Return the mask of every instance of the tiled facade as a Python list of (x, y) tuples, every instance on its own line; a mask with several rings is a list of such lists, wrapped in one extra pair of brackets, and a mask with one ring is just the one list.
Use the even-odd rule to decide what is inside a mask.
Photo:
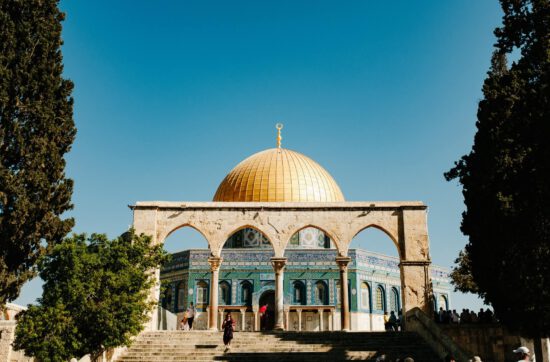
[[(291, 312), (287, 316), (288, 329), (297, 329), (296, 323), (297, 317), (293, 310), (299, 307), (303, 310), (302, 330), (339, 328), (339, 269), (335, 262), (337, 254), (336, 249), (291, 249), (284, 252), (287, 260), (284, 272), (284, 298), (285, 308)], [(349, 254), (352, 260), (348, 267), (349, 295), (352, 330), (383, 330), (383, 313), (393, 310), (397, 313), (401, 306), (401, 293), (399, 269), (399, 259), (359, 249), (350, 249)], [(219, 305), (221, 309), (239, 312), (245, 309), (242, 328), (252, 330), (254, 326), (254, 310), (257, 310), (260, 297), (265, 292), (275, 289), (274, 281), (275, 277), (270, 260), (274, 256), (273, 251), (267, 248), (242, 249), (223, 249), (222, 254), (223, 261), (219, 273)], [(175, 313), (181, 313), (186, 309), (190, 302), (194, 302), (198, 309), (197, 328), (206, 328), (206, 315), (209, 297), (211, 273), (208, 262), (210, 251), (193, 249), (173, 254), (173, 258), (161, 271), (161, 280), (166, 289), (161, 302), (165, 308)], [(431, 272), (436, 304), (443, 299), (449, 304), (450, 287), (448, 270), (432, 265)], [(319, 315), (322, 306), (333, 307), (327, 313)], [(246, 297), (250, 290), (252, 295)]]

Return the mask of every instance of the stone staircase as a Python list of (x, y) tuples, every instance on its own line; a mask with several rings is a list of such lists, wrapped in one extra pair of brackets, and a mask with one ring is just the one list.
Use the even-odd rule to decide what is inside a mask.
[(233, 361), (238, 362), (253, 361), (257, 362), (282, 361), (310, 362), (359, 360), (374, 361), (382, 354), (386, 354), (386, 361), (393, 361), (398, 358), (413, 357), (415, 361), (430, 362), (440, 361), (436, 354), (432, 351), (420, 336), (412, 332), (247, 332), (235, 332), (230, 351), (224, 352), (221, 332), (199, 331), (155, 331), (151, 332), (141, 332), (132, 345), (117, 361), (121, 362), (154, 361)]

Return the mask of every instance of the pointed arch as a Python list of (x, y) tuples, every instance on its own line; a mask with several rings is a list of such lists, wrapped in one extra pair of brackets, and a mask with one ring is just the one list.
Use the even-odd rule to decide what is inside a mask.
[(222, 280), (224, 281), (219, 282), (219, 290), (218, 295), (219, 301), (219, 305), (231, 305), (231, 295), (232, 291), (231, 289), (231, 285), (228, 281)]
[(393, 243), (397, 251), (397, 254), (400, 260), (402, 260), (402, 254), (398, 239), (398, 236), (393, 234), (388, 230), (382, 226), (379, 225), (374, 223), (371, 223), (367, 225), (362, 227), (354, 233), (349, 245), (350, 246), (351, 246), (355, 238), (360, 234), (365, 231), (369, 229), (375, 229), (380, 231), (388, 237)]
[[(226, 245), (235, 234), (247, 229), (251, 229), (259, 233), (264, 239), (268, 241), (270, 246), (271, 246), (271, 249), (275, 251), (275, 246), (273, 242), (266, 232), (256, 226), (249, 224), (244, 224), (234, 229), (225, 235), (223, 244), (220, 246), (220, 250), (226, 248)], [(260, 248), (262, 248), (261, 245)], [(247, 247), (242, 247), (245, 248)]]
[(162, 244), (175, 232), (181, 229), (188, 228), (193, 229), (199, 233), (204, 239), (209, 247), (210, 247), (210, 243), (208, 238), (203, 230), (202, 230), (198, 227), (190, 223), (184, 223), (167, 231), (165, 235), (159, 235), (158, 242)]
[(313, 228), (318, 230), (322, 232), (329, 238), (330, 242), (334, 244), (336, 250), (339, 252), (341, 251), (341, 245), (339, 244), (339, 240), (335, 237), (333, 232), (327, 231), (327, 229), (312, 223), (308, 223), (300, 226), (291, 230), (287, 235), (289, 235), (285, 241), (284, 247), (284, 251), (291, 249), (290, 244), (293, 238), (303, 230), (309, 228)]
[(210, 249), (209, 240), (205, 238), (204, 233), (193, 225), (187, 224), (182, 224), (176, 228), (172, 229), (160, 243), (167, 252), (171, 254), (178, 253), (191, 249)]

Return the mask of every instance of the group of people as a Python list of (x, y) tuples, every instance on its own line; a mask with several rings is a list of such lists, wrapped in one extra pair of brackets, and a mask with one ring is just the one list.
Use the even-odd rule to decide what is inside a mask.
[(385, 330), (388, 331), (397, 331), (401, 329), (402, 311), (401, 309), (399, 312), (399, 316), (396, 316), (395, 312), (392, 310), (389, 316), (387, 312), (384, 313), (384, 322)]
[(484, 310), (482, 307), (478, 313), (476, 313), (467, 309), (463, 309), (459, 315), (456, 310), (445, 310), (441, 307), (439, 311), (435, 314), (434, 318), (436, 323), (447, 324), (458, 324), (487, 323), (493, 323), (497, 322), (495, 316), (491, 310), (489, 309)]
[[(513, 353), (519, 358), (518, 362), (528, 362), (526, 361), (534, 362), (534, 357), (531, 357), (530, 350), (526, 347), (523, 346), (513, 350)], [(383, 354), (377, 357), (376, 362), (390, 362), (385, 354)], [(444, 362), (458, 362), (453, 355), (449, 354), (444, 358)], [(414, 362), (414, 360), (411, 356), (403, 359), (396, 359), (395, 362)], [(471, 362), (483, 362), (479, 356), (475, 356), (468, 360)]]
[[(527, 361), (533, 362), (535, 361), (534, 356), (532, 358), (529, 349), (526, 347), (522, 346), (512, 351), (519, 359), (518, 362), (522, 362)], [(445, 362), (456, 362), (456, 359), (451, 355), (447, 355), (446, 359), (445, 357)], [(472, 362), (482, 362), (481, 358), (479, 356), (475, 356), (468, 361)]]
[(180, 323), (180, 330), (182, 330), (187, 331), (192, 330), (193, 326), (194, 319), (196, 314), (196, 309), (192, 301), (190, 305), (184, 313), (183, 317)]

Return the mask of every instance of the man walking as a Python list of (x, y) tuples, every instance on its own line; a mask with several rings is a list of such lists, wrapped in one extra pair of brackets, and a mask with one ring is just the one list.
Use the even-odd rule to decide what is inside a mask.
[(194, 306), (193, 302), (191, 302), (190, 305), (187, 310), (187, 321), (189, 326), (189, 330), (192, 330), (194, 318), (196, 313), (196, 310)]
[(519, 358), (518, 362), (527, 361), (531, 361), (530, 357), (530, 353), (529, 349), (523, 346), (520, 347), (512, 351), (519, 356)]

